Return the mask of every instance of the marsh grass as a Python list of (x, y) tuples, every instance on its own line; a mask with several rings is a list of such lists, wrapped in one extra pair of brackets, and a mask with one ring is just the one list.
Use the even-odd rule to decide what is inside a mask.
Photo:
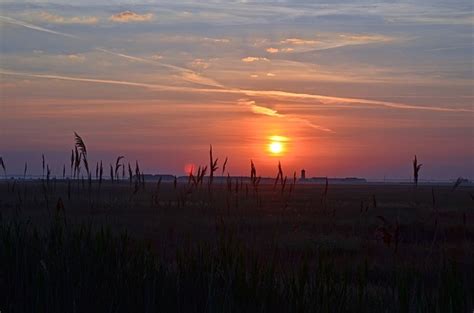
[(247, 245), (238, 240), (233, 229), (222, 219), (216, 223), (215, 241), (195, 243), (185, 241), (170, 260), (163, 258), (167, 251), (154, 250), (150, 244), (134, 239), (125, 231), (118, 233), (106, 225), (84, 224), (73, 224), (66, 218), (64, 204), (59, 199), (49, 226), (40, 227), (20, 217), (10, 220), (2, 219), (0, 223), (0, 297), (1, 309), (7, 312), (228, 312), (462, 312), (469, 312), (473, 297), (472, 282), (466, 280), (472, 277), (460, 271), (460, 264), (446, 257), (419, 272), (400, 261), (384, 272), (368, 259), (345, 267), (337, 266), (330, 251), (318, 250), (315, 255), (307, 254), (285, 263), (281, 259), (282, 252), (276, 245), (265, 259)]

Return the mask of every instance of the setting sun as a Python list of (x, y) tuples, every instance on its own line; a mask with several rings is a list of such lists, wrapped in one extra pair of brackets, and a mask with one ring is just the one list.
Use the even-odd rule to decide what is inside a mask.
[(288, 138), (283, 136), (273, 136), (269, 137), (268, 151), (273, 155), (280, 155), (285, 152), (285, 144), (288, 140)]
[(270, 152), (275, 153), (273, 154), (278, 154), (282, 152), (283, 151), (283, 147), (281, 143), (279, 142), (272, 142), (271, 144), (270, 142), (269, 148)]

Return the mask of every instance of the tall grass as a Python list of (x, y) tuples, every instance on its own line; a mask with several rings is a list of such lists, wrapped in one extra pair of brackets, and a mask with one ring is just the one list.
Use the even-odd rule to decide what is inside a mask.
[(311, 263), (306, 255), (289, 263), (281, 263), (279, 248), (275, 247), (270, 256), (264, 258), (235, 238), (233, 231), (220, 222), (215, 226), (218, 231), (215, 241), (184, 245), (178, 249), (172, 260), (161, 257), (166, 251), (155, 250), (149, 245), (133, 239), (126, 231), (118, 234), (107, 227), (88, 224), (75, 225), (66, 220), (63, 202), (59, 199), (50, 227), (40, 228), (28, 221), (20, 219), (0, 222), (0, 310), (7, 312), (254, 312), (470, 312), (473, 303), (472, 274), (461, 273), (457, 262), (445, 257), (439, 266), (431, 265), (424, 270), (437, 273), (431, 276), (414, 271), (402, 263), (396, 264), (387, 274), (381, 275), (376, 265), (367, 260), (344, 267), (336, 265), (330, 255), (321, 250)]

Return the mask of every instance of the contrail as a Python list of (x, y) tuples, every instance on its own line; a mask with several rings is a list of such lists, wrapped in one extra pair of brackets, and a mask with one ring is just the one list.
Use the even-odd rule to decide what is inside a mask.
[(48, 29), (25, 22), (12, 18), (4, 16), (0, 16), (0, 21), (1, 21), (12, 24), (25, 27), (31, 29), (44, 32), (62, 36), (73, 38), (80, 38), (76, 36), (71, 34), (60, 32)]
[(367, 104), (398, 109), (411, 110), (419, 110), (443, 112), (474, 112), (472, 109), (454, 108), (427, 106), (418, 106), (400, 103), (391, 102), (357, 98), (350, 98), (327, 96), (314, 94), (300, 93), (272, 90), (256, 90), (232, 88), (227, 89), (223, 88), (221, 89), (186, 87), (182, 86), (172, 86), (156, 84), (141, 83), (118, 80), (109, 80), (88, 78), (54, 75), (17, 72), (0, 69), (0, 74), (9, 75), (53, 79), (94, 83), (121, 85), (146, 88), (157, 90), (184, 92), (206, 93), (234, 94), (258, 97), (272, 97), (282, 99), (290, 99), (317, 100), (326, 103), (338, 103)]

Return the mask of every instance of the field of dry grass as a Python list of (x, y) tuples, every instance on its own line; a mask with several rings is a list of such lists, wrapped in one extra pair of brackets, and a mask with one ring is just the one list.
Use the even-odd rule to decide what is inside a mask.
[[(239, 246), (244, 255), (264, 263), (276, 262), (283, 273), (297, 271), (303, 266), (315, 271), (321, 264), (321, 258), (335, 270), (336, 276), (360, 271), (361, 265), (367, 268), (365, 287), (372, 298), (380, 292), (385, 297), (395, 297), (401, 307), (392, 310), (411, 312), (425, 311), (423, 308), (466, 310), (473, 306), (474, 292), (472, 282), (474, 278), (474, 188), (470, 186), (443, 186), (380, 184), (341, 185), (289, 184), (284, 187), (282, 183), (252, 185), (251, 181), (228, 180), (227, 184), (213, 184), (210, 189), (205, 181), (201, 184), (187, 183), (141, 182), (137, 185), (124, 181), (104, 181), (101, 185), (96, 181), (33, 181), (1, 182), (0, 201), (3, 222), (28, 219), (33, 227), (46, 227), (60, 215), (67, 229), (86, 225), (99, 230), (105, 225), (117, 234), (125, 232), (140, 242), (145, 242), (162, 261), (175, 264), (177, 254), (204, 246), (212, 247), (222, 240), (223, 233)], [(452, 285), (445, 288), (461, 288), (458, 300), (444, 294), (448, 302), (426, 304), (437, 297), (430, 288), (430, 281), (435, 287), (445, 283), (441, 269), (451, 268), (446, 264), (454, 264), (456, 274), (449, 275)], [(394, 280), (394, 273), (419, 277), (408, 290), (404, 301), (395, 289), (400, 288), (398, 280)], [(378, 307), (377, 301), (362, 304), (360, 310)], [(410, 292), (419, 292), (421, 299)], [(311, 311), (312, 304), (303, 311)], [(349, 307), (344, 306), (340, 311), (346, 311)]]

